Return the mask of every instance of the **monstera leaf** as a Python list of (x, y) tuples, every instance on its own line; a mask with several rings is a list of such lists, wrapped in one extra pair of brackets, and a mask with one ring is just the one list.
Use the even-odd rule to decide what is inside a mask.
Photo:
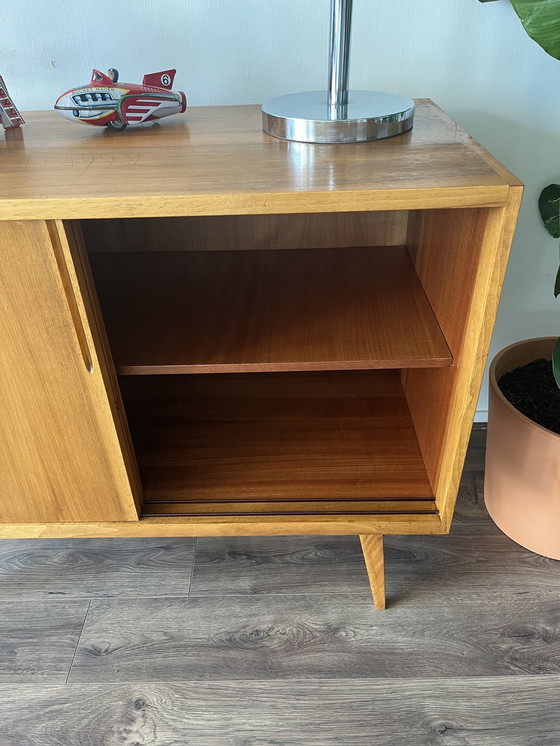
[[(535, 41), (549, 54), (556, 59), (560, 59), (560, 0), (510, 0), (528, 35)], [(484, 3), (494, 0), (479, 0)]]
[(560, 389), (560, 338), (555, 346), (552, 358), (552, 362), (553, 374), (557, 385)]
[[(535, 41), (549, 54), (556, 59), (560, 59), (560, 0), (510, 0), (528, 35)], [(551, 184), (542, 191), (539, 200), (539, 208), (543, 223), (548, 232), (554, 237), (560, 238), (560, 184)], [(556, 382), (560, 388), (560, 338), (554, 348), (552, 359), (552, 367)], [(560, 295), (560, 267), (556, 276), (554, 291), (555, 298)], [(488, 2), (494, 0), (480, 0), (480, 2)]]
[[(550, 184), (542, 190), (538, 202), (540, 214), (544, 225), (549, 234), (555, 238), (560, 238), (560, 184)], [(560, 266), (555, 281), (554, 294), (556, 298), (560, 294)]]
[[(542, 190), (538, 202), (540, 214), (544, 225), (549, 234), (556, 238), (560, 238), (560, 184), (550, 184)], [(553, 374), (558, 385), (560, 388), (560, 339), (554, 349), (552, 360)], [(560, 293), (560, 266), (556, 276), (554, 290), (554, 294), (556, 298)]]
[(540, 214), (544, 225), (549, 234), (555, 238), (560, 238), (560, 184), (550, 184), (542, 190), (538, 202)]

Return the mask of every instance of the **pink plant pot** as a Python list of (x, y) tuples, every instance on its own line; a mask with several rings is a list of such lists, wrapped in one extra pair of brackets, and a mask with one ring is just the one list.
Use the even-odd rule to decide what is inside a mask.
[(539, 358), (551, 359), (556, 339), (551, 337), (523, 341), (505, 348), (493, 360), (490, 371), (488, 429), (485, 475), (485, 503), (491, 518), (504, 533), (520, 545), (538, 554), (560, 560), (560, 436), (535, 423), (510, 404), (498, 388), (497, 382), (503, 374)]

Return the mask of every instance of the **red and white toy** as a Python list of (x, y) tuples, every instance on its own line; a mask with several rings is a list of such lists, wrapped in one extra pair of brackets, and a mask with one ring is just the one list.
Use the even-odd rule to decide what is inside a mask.
[(2, 77), (0, 75), (0, 119), (4, 129), (9, 129), (17, 127), (24, 123), (24, 120), (14, 104), (9, 94), (6, 86)]
[(62, 94), (53, 107), (69, 120), (100, 126), (106, 126), (117, 131), (122, 131), (129, 125), (134, 125), (184, 112), (187, 106), (186, 96), (184, 92), (175, 92), (170, 90), (177, 70), (169, 70), (145, 75), (142, 84), (118, 83), (118, 70), (111, 68), (106, 75), (94, 69), (90, 83), (84, 86), (72, 89)]

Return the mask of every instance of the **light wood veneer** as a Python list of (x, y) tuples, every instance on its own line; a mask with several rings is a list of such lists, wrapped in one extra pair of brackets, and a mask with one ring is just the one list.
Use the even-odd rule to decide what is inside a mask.
[(384, 606), (382, 534), (448, 532), (522, 191), (521, 183), (431, 102), (420, 100), (412, 132), (390, 140), (352, 145), (319, 146), (280, 141), (262, 133), (258, 106), (192, 108), (180, 117), (118, 133), (70, 124), (52, 112), (26, 114), (27, 125), (0, 140), (0, 404), (0, 536), (165, 536), (351, 534), (360, 535), (377, 607)]
[(8, 133), (2, 148), (2, 181), (0, 185), (0, 219), (157, 217), (187, 215), (235, 215), (393, 210), (502, 205), (507, 201), (510, 185), (520, 183), (430, 101), (419, 100), (413, 129), (409, 133), (377, 143), (319, 146), (278, 140), (262, 132), (259, 106), (197, 107), (188, 109), (184, 118), (169, 119), (154, 126), (131, 128), (120, 134), (84, 126), (72, 126), (53, 112), (28, 112), (22, 140)]
[(106, 363), (94, 326), (89, 323), (86, 307), (87, 301), (82, 292), (80, 260), (59, 223), (38, 221), (13, 222), (0, 222), (0, 523), (106, 520), (120, 521), (138, 520), (138, 513), (132, 472), (128, 470), (128, 455), (121, 447), (121, 432), (110, 403), (116, 395), (102, 375)]
[(338, 370), (449, 366), (453, 359), (404, 246), (367, 248), (208, 252), (93, 254), (92, 264), (118, 374), (142, 374)]
[[(177, 503), (177, 512), (185, 514), (194, 502), (193, 512), (201, 513), (200, 503), (208, 502), (208, 512), (240, 512), (226, 503), (246, 503), (245, 512), (251, 512), (249, 501), (264, 504), (254, 512), (264, 512), (268, 501), (270, 512), (307, 512), (297, 503), (317, 500), (316, 511), (345, 513), (345, 501), (354, 502), (347, 512), (383, 512), (371, 502), (379, 499), (384, 505), (384, 512), (434, 511), (433, 494), (399, 378), (395, 371), (374, 371), (365, 373), (222, 375), (200, 376), (127, 377), (121, 383), (144, 485), (145, 510), (150, 503)], [(148, 511), (153, 515), (159, 510), (152, 506)], [(360, 509), (355, 501), (366, 501)]]

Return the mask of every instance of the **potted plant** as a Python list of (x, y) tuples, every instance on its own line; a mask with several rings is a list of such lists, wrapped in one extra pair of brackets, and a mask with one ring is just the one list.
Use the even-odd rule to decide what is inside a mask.
[[(556, 338), (542, 338), (523, 341), (510, 346), (498, 353), (491, 364), (485, 482), (485, 500), (488, 511), (496, 524), (511, 538), (526, 548), (548, 557), (560, 560), (560, 341)], [(560, 60), (560, 0), (510, 0), (528, 34), (552, 56)], [(553, 237), (560, 238), (560, 184), (550, 184), (542, 190), (538, 204), (545, 228)], [(560, 267), (553, 287), (555, 296), (560, 295)]]

